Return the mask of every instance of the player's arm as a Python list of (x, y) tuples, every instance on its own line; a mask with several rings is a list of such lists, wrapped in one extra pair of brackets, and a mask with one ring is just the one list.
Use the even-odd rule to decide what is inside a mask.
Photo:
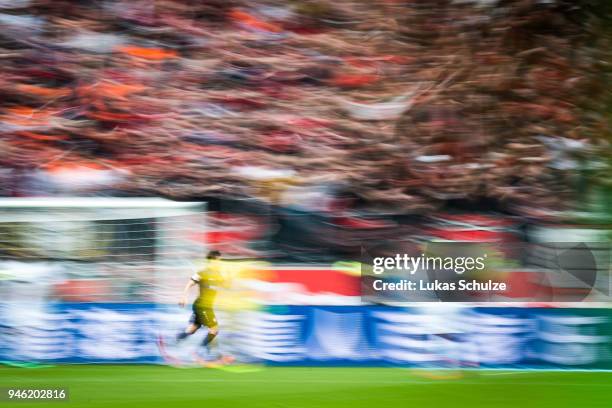
[(191, 288), (197, 284), (199, 277), (198, 278), (196, 274), (190, 278), (190, 279), (184, 288), (181, 297), (179, 301), (179, 305), (180, 307), (184, 307), (186, 305), (189, 292)]

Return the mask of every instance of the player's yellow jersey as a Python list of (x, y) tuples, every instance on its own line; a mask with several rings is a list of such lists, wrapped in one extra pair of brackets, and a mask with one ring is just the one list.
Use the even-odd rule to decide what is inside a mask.
[(193, 305), (199, 308), (213, 308), (217, 293), (217, 288), (224, 284), (224, 280), (221, 268), (221, 261), (217, 260), (210, 260), (203, 269), (194, 274), (191, 278), (194, 281), (199, 285), (199, 294)]

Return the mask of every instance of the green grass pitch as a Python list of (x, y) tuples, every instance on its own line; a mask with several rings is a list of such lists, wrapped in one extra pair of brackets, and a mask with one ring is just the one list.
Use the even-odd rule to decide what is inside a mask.
[(612, 372), (469, 371), (457, 379), (443, 371), (433, 373), (397, 368), (352, 368), (262, 367), (222, 369), (198, 368), (185, 369), (160, 366), (114, 366), (70, 365), (35, 369), (0, 367), (0, 387), (68, 387), (71, 399), (66, 402), (0, 402), (0, 408), (9, 407), (74, 407), (137, 408), (141, 407), (198, 408), (272, 408), (335, 407), (366, 408), (408, 407), (413, 408), (464, 407), (563, 408), (612, 407)]

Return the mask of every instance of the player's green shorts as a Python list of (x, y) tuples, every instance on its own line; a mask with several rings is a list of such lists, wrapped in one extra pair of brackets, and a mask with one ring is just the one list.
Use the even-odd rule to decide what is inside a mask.
[(192, 308), (193, 312), (191, 317), (190, 322), (194, 324), (211, 328), (217, 326), (218, 324), (215, 313), (212, 308), (202, 307), (194, 303)]

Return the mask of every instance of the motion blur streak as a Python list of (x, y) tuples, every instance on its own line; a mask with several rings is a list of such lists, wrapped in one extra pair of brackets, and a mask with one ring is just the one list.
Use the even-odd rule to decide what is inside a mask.
[[(612, 370), (611, 246), (612, 232), (612, 76), (612, 6), (608, 0), (176, 0), (0, 0), (0, 321), (0, 363), (39, 370), (0, 369), (11, 381), (55, 384), (64, 377), (80, 406), (189, 405), (205, 400), (211, 406), (359, 406), (440, 403), (470, 406), (610, 406), (610, 376), (594, 370)], [(428, 256), (433, 249), (469, 243), (486, 248), (487, 266), (473, 279), (508, 284), (506, 293), (465, 298), (364, 291), (369, 257)], [(567, 374), (521, 371), (513, 380), (490, 378), (486, 369), (573, 370)], [(189, 309), (196, 287), (213, 294), (207, 307)], [(441, 377), (465, 372), (466, 377), (451, 384)], [(220, 368), (214, 371), (173, 369), (164, 366)], [(212, 263), (221, 280), (205, 277)], [(418, 270), (415, 277), (433, 280), (429, 270)], [(510, 405), (508, 393), (525, 400)], [(391, 271), (379, 279), (401, 279)], [(290, 366), (322, 366), (310, 371)], [(103, 366), (136, 362), (142, 366)], [(205, 260), (212, 249), (221, 254)]]

